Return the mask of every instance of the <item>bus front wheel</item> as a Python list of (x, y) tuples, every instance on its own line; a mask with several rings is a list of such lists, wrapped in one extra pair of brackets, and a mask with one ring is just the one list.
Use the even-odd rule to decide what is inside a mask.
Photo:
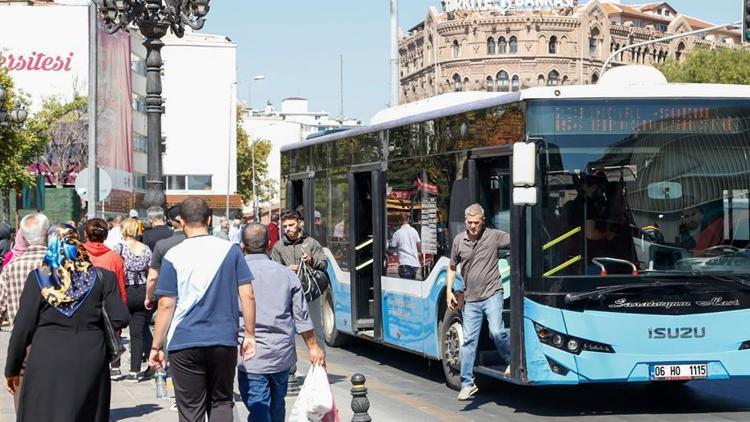
[(331, 347), (339, 347), (347, 345), (350, 342), (351, 338), (342, 333), (337, 329), (335, 319), (335, 310), (332, 291), (329, 287), (325, 293), (322, 302), (322, 322), (325, 340), (326, 344)]
[(442, 353), (441, 360), (447, 386), (458, 391), (461, 387), (460, 370), (461, 363), (460, 358), (460, 351), (463, 340), (463, 325), (461, 312), (456, 310), (446, 310), (441, 326), (441, 347)]

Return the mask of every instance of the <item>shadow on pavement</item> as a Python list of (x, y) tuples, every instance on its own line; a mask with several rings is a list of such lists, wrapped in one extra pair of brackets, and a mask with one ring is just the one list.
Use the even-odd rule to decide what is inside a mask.
[(138, 405), (128, 408), (114, 408), (110, 410), (110, 421), (117, 421), (130, 418), (139, 418), (158, 411), (164, 410), (166, 408), (150, 403), (145, 403), (147, 404)]
[[(479, 375), (476, 382), (481, 390), (474, 400), (460, 407), (461, 411), (472, 411), (489, 403), (512, 409), (517, 414), (554, 417), (635, 415), (714, 414), (716, 418), (723, 419), (718, 414), (750, 411), (750, 396), (743, 393), (750, 390), (750, 380), (740, 379), (725, 381), (694, 381), (686, 383), (591, 384), (575, 386), (523, 386), (507, 383)], [(429, 362), (412, 354), (356, 338), (347, 351), (380, 364), (393, 367), (430, 382), (430, 388), (438, 389), (438, 395), (454, 397), (456, 393), (445, 386), (441, 364), (436, 361)], [(747, 420), (744, 414), (734, 420)]]

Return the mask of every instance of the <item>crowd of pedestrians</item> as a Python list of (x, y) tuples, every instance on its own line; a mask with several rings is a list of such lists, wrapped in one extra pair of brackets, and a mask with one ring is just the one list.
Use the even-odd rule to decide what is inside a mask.
[[(14, 242), (10, 226), (0, 224), (0, 251), (4, 260), (0, 277), (0, 318), (5, 320), (11, 331), (5, 370), (6, 388), (15, 398), (17, 421), (108, 421), (112, 379), (139, 382), (152, 376), (155, 370), (166, 369), (173, 379), (176, 407), (180, 421), (231, 421), (233, 417), (235, 373), (243, 402), (250, 412), (249, 421), (283, 421), (289, 372), (296, 368), (295, 335), (303, 337), (312, 364), (324, 364), (324, 352), (313, 331), (314, 326), (297, 271), (305, 265), (324, 272), (327, 264), (321, 246), (301, 229), (301, 217), (294, 211), (272, 216), (269, 226), (221, 219), (212, 233), (209, 204), (199, 198), (190, 198), (166, 211), (159, 207), (148, 208), (144, 225), (136, 211), (106, 220), (98, 218), (52, 226), (44, 213), (33, 213), (21, 219)], [(128, 326), (130, 338), (130, 369), (125, 375), (110, 344)]]

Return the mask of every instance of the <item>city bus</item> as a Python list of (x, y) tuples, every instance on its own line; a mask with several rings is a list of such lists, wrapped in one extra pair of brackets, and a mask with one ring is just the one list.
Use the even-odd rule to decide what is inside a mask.
[[(512, 345), (508, 374), (484, 326), (474, 372), (509, 382), (532, 385), (577, 384), (603, 382), (683, 382), (700, 379), (724, 379), (750, 376), (750, 215), (747, 208), (750, 185), (750, 86), (669, 83), (655, 68), (627, 66), (609, 70), (596, 85), (537, 87), (509, 93), (452, 93), (380, 112), (371, 125), (300, 142), (282, 148), (282, 206), (302, 211), (305, 231), (321, 242), (327, 257), (330, 288), (321, 299), (322, 329), (328, 346), (344, 346), (353, 338), (364, 339), (441, 362), (448, 387), (460, 388), (461, 312), (447, 310), (445, 294), (452, 239), (464, 229), (464, 209), (477, 202), (485, 209), (485, 225), (511, 233), (510, 249), (498, 251), (498, 268), (504, 288), (504, 319)], [(416, 279), (399, 278), (398, 258), (388, 246), (403, 214), (420, 235), (421, 248)]]

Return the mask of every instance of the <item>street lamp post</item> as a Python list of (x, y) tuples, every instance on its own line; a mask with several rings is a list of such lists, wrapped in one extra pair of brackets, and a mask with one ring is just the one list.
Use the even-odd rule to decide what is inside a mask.
[(264, 80), (266, 76), (262, 75), (257, 75), (248, 81), (248, 108), (250, 113), (250, 117), (252, 117), (252, 105), (251, 101), (252, 87), (252, 83), (255, 81)]
[(162, 66), (161, 49), (164, 45), (162, 39), (170, 28), (177, 37), (183, 37), (186, 25), (195, 30), (200, 30), (205, 22), (205, 17), (209, 11), (209, 0), (95, 0), (101, 17), (108, 33), (114, 33), (121, 29), (127, 31), (129, 25), (136, 25), (145, 39), (147, 76), (146, 93), (147, 135), (148, 141), (146, 193), (145, 198), (146, 207), (155, 206), (164, 206), (165, 200), (163, 176), (162, 172), (161, 133), (161, 118), (164, 111), (162, 98), (161, 71)]
[(25, 121), (28, 115), (27, 111), (19, 104), (15, 109), (9, 111), (5, 109), (4, 104), (6, 95), (6, 90), (4, 86), (0, 85), (0, 129), (8, 129), (13, 123), (20, 125)]

